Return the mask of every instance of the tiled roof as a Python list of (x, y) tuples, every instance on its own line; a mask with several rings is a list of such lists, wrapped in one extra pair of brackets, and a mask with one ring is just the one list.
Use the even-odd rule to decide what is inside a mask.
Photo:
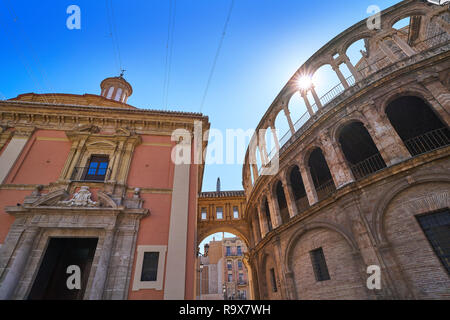
[(199, 197), (202, 198), (211, 198), (230, 197), (244, 197), (245, 195), (244, 191), (242, 190), (240, 191), (230, 191), (210, 192), (204, 192), (200, 193)]

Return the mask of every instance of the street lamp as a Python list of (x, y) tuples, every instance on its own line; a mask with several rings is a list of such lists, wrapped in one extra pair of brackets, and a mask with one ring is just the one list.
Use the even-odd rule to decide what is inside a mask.
[(225, 283), (223, 285), (223, 290), (224, 300), (227, 300), (227, 294), (226, 296), (227, 291)]

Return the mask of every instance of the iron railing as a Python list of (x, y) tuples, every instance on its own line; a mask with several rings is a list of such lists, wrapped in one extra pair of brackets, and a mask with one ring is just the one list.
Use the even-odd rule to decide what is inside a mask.
[[(391, 65), (403, 58), (403, 50), (396, 46), (391, 49), (393, 54), (397, 57), (397, 61), (392, 62), (386, 55), (371, 63), (366, 65), (358, 70), (362, 77), (366, 77)], [(442, 44), (450, 41), (450, 35), (445, 32), (443, 32), (416, 43), (412, 45), (412, 48), (416, 50), (416, 53), (430, 49)], [(323, 107), (332, 102), (336, 97), (340, 96), (346, 89), (341, 82), (319, 98), (319, 99)], [(308, 121), (312, 116), (306, 111), (294, 125), (295, 132), (298, 132)], [(280, 140), (280, 148), (284, 146), (291, 138), (292, 134), (289, 129), (282, 137)], [(356, 80), (353, 75), (345, 79), (351, 88), (356, 84)], [(275, 148), (274, 147), (268, 155), (270, 162), (279, 151)], [(315, 114), (319, 111), (316, 102), (311, 106)], [(264, 169), (264, 165), (259, 171), (260, 176)]]
[(436, 149), (450, 145), (450, 132), (448, 128), (443, 128), (428, 132), (424, 134), (405, 141), (403, 142), (412, 156), (420, 155)]
[(336, 191), (336, 188), (333, 180), (328, 180), (328, 181), (322, 184), (318, 187), (316, 189), (317, 196), (319, 201), (321, 201), (326, 198), (334, 192)]
[(361, 179), (370, 174), (374, 173), (383, 169), (387, 167), (382, 157), (379, 153), (376, 154), (356, 164), (352, 165), (350, 165), (350, 167), (356, 180), (357, 180)]
[(103, 182), (109, 179), (111, 172), (110, 168), (105, 169), (105, 175), (95, 175), (89, 174), (89, 171), (90, 167), (75, 167), (71, 177), (71, 181), (90, 182)]

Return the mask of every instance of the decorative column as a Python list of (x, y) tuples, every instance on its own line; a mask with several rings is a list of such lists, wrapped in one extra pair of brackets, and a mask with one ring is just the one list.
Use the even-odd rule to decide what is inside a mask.
[(34, 131), (34, 127), (16, 127), (12, 137), (5, 149), (0, 156), (0, 183), (3, 183), (5, 179), (8, 175), (28, 142)]
[(298, 167), (299, 167), (303, 182), (310, 206), (312, 206), (318, 202), (318, 198), (315, 186), (310, 172), (310, 168), (306, 166), (302, 160), (301, 158), (299, 161), (298, 159)]
[(450, 126), (450, 92), (441, 82), (437, 73), (429, 74), (418, 77), (418, 81), (427, 89), (440, 105), (442, 107), (436, 110), (439, 114), (442, 120), (446, 122), (447, 126)]
[(349, 58), (345, 53), (343, 56), (343, 60), (349, 70), (352, 74), (355, 79), (356, 83), (357, 82), (363, 79), (362, 78), (362, 77), (358, 70), (355, 67), (351, 62)]
[(350, 183), (354, 182), (353, 174), (350, 169), (343, 153), (340, 147), (334, 142), (332, 142), (327, 133), (322, 133), (320, 136), (320, 140), (323, 147), (322, 149), (335, 184), (337, 189), (338, 189)]
[(377, 147), (387, 166), (391, 166), (410, 158), (411, 156), (409, 152), (388, 119), (385, 113), (380, 113), (373, 101), (372, 102), (362, 107), (363, 113), (367, 121), (367, 129)]
[(310, 89), (316, 104), (317, 108), (319, 109), (323, 108), (323, 106), (315, 90), (314, 84), (313, 86), (312, 84)]
[(259, 200), (257, 204), (257, 209), (259, 220), (260, 227), (261, 233), (261, 237), (262, 239), (266, 236), (269, 231), (268, 228), (268, 224), (266, 220), (266, 218), (262, 212), (261, 206), (261, 202)]
[(272, 224), (273, 229), (275, 229), (281, 225), (283, 224), (281, 218), (280, 211), (277, 199), (274, 196), (270, 189), (266, 189), (267, 198), (269, 203), (270, 214), (271, 218)]
[(290, 218), (292, 218), (298, 214), (298, 211), (294, 196), (292, 191), (292, 187), (291, 184), (286, 177), (286, 172), (283, 172), (281, 178), (284, 192), (289, 212)]
[(398, 34), (394, 33), (392, 36), (393, 41), (399, 46), (406, 55), (410, 57), (411, 56), (415, 55), (416, 53), (408, 44), (408, 43), (403, 40)]
[(337, 75), (340, 81), (341, 82), (345, 89), (347, 89), (350, 87), (346, 79), (342, 73), (339, 68), (339, 66), (333, 59), (330, 64), (333, 70)]
[(303, 98), (308, 111), (311, 117), (314, 116), (314, 112), (310, 103), (307, 96), (307, 91), (305, 90), (301, 90), (300, 93), (302, 97)]
[(283, 108), (284, 112), (288, 122), (291, 133), (293, 136), (295, 133), (295, 128), (290, 115), (290, 112), (287, 105), (284, 105)]
[(23, 239), (22, 243), (17, 247), (15, 257), (9, 270), (0, 286), (0, 300), (12, 300), (14, 292), (17, 287), (22, 276), (24, 270), (27, 264), (28, 259), (31, 253), (35, 239), (39, 231), (39, 227), (32, 227), (25, 230), (22, 235)]

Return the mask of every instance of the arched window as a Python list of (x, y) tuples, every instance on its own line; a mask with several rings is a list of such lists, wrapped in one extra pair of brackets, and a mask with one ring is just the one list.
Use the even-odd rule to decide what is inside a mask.
[(114, 100), (119, 101), (121, 101), (121, 98), (123, 90), (120, 88), (119, 87), (116, 93), (116, 95)]
[(262, 208), (264, 212), (263, 212), (266, 219), (266, 221), (268, 229), (269, 232), (273, 230), (273, 227), (271, 219), (269, 205), (267, 199), (266, 197), (263, 203), (263, 208)]
[(370, 174), (378, 171), (386, 167), (386, 165), (381, 155), (367, 130), (361, 122), (353, 122), (343, 127), (339, 135), (339, 142), (348, 163), (356, 179), (362, 178)]
[(107, 99), (111, 99), (114, 89), (114, 87), (110, 87), (110, 88), (106, 97)]
[(297, 208), (299, 213), (305, 211), (309, 206), (309, 204), (306, 192), (300, 171), (298, 167), (299, 166), (295, 166), (291, 169), (289, 177), (294, 197), (296, 202)]
[(310, 169), (311, 174), (319, 201), (320, 201), (326, 198), (333, 192), (336, 190), (332, 176), (327, 163), (321, 149), (317, 147), (311, 154), (308, 162)]
[(386, 114), (398, 134), (405, 144), (412, 156), (418, 155), (446, 146), (450, 144), (450, 133), (447, 126), (441, 121), (428, 104), (419, 97), (411, 96), (405, 96), (397, 99), (390, 103), (386, 109)]
[(276, 192), (277, 200), (280, 212), (281, 219), (283, 224), (288, 222), (290, 219), (290, 217), (286, 199), (281, 181), (279, 181), (276, 186)]

